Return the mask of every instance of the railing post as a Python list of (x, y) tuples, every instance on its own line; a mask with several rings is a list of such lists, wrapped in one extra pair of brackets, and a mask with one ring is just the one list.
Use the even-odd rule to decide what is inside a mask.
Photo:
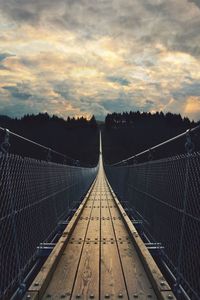
[(47, 162), (51, 162), (52, 158), (52, 150), (49, 148), (47, 151), (47, 155), (46, 160)]
[(4, 132), (4, 136), (3, 141), (0, 146), (1, 153), (2, 152), (5, 154), (7, 154), (9, 150), (10, 146), (10, 133), (8, 129), (5, 129)]
[(149, 161), (153, 160), (153, 153), (151, 148), (150, 147), (148, 154), (148, 159)]

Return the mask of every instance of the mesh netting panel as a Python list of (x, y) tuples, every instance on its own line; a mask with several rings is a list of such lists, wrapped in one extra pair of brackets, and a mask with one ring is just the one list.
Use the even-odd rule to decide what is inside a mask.
[(37, 247), (41, 242), (45, 242), (55, 229), (59, 221), (64, 220), (75, 202), (79, 201), (89, 187), (96, 175), (97, 168), (80, 168), (42, 161), (38, 161), (34, 159), (20, 157), (15, 155), (1, 154), (0, 159), (0, 299), (4, 298), (16, 283), (19, 284), (22, 282), (24, 273), (35, 256)]
[(200, 299), (200, 261), (199, 257), (200, 251), (200, 152), (192, 154), (188, 154), (169, 158), (130, 166), (112, 167), (107, 166), (106, 170), (108, 178), (114, 190), (121, 200), (126, 200), (128, 204), (134, 210), (136, 217), (142, 219), (146, 231), (151, 234), (154, 240), (161, 243), (165, 248), (165, 252), (168, 261), (177, 273), (178, 283), (182, 283), (192, 299)]

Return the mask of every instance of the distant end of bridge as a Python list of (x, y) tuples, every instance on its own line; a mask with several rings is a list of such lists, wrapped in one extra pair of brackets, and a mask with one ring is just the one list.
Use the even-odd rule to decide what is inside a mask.
[[(79, 167), (77, 161), (70, 158), (73, 163), (69, 167), (64, 156), (62, 164), (51, 161), (50, 155), (54, 151), (22, 137), (27, 142), (47, 149), (47, 160), (38, 160), (9, 153), (10, 135), (21, 138), (10, 131), (1, 129), (4, 137), (1, 144), (0, 163), (0, 200), (0, 227), (1, 231), (0, 244), (0, 299), (4, 300), (77, 299), (121, 299), (194, 300), (199, 299), (199, 243), (200, 221), (198, 212), (199, 207), (200, 171), (200, 152), (195, 152), (191, 134), (197, 131), (199, 127), (165, 142), (170, 143), (177, 138), (186, 138), (186, 153), (182, 155), (154, 161), (150, 159), (146, 162), (138, 163), (137, 159), (142, 155), (149, 154), (149, 149), (111, 166), (103, 166), (101, 132), (99, 146), (99, 164), (94, 167)], [(166, 145), (162, 143), (153, 149)], [(62, 154), (55, 152), (57, 156)]]

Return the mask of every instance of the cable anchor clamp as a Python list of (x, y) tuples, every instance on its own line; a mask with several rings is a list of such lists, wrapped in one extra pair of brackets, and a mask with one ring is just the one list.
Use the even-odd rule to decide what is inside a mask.
[(49, 148), (48, 147), (47, 154), (46, 161), (49, 162), (52, 160), (52, 150)]
[(5, 129), (4, 134), (3, 142), (1, 143), (0, 148), (1, 152), (4, 152), (2, 153), (7, 154), (11, 145), (10, 142), (10, 133), (8, 129)]
[(195, 146), (193, 142), (192, 141), (190, 130), (191, 129), (187, 130), (186, 134), (186, 138), (185, 149), (188, 154), (192, 154), (190, 153), (194, 152)]

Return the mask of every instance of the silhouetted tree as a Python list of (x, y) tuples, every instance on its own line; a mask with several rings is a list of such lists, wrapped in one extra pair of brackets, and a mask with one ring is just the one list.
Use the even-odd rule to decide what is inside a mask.
[[(105, 119), (105, 129), (103, 133), (104, 144), (104, 158), (107, 163), (115, 162), (147, 149), (188, 129), (196, 125), (187, 118), (182, 118), (180, 114), (173, 114), (169, 112), (165, 114), (161, 112), (152, 113), (148, 112), (130, 111), (131, 112), (116, 113), (108, 114)], [(176, 153), (180, 153), (185, 151), (184, 145), (185, 141), (180, 139), (179, 141), (163, 148), (156, 152), (156, 157), (158, 158), (172, 155)]]
[[(86, 164), (96, 164), (98, 160), (98, 142), (99, 144), (97, 125), (94, 115), (90, 121), (83, 117), (77, 118), (78, 119), (68, 117), (66, 120), (55, 115), (51, 117), (46, 113), (40, 113), (36, 115), (28, 114), (19, 119), (13, 119), (6, 116), (0, 116), (0, 126), (8, 129), (21, 135), (53, 149), (66, 155), (74, 158)], [(12, 139), (10, 151), (22, 155), (45, 159), (45, 152), (42, 150), (27, 143), (23, 143), (16, 139)]]

